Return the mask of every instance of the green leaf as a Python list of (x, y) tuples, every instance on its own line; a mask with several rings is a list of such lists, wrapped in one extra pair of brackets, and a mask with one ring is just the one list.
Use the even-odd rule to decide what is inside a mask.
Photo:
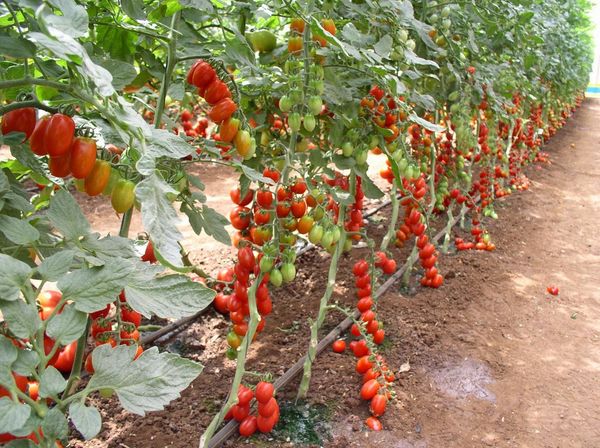
[(532, 11), (528, 11), (521, 13), (518, 20), (521, 25), (528, 23), (534, 16), (536, 14)]
[(7, 56), (13, 58), (30, 58), (34, 56), (35, 52), (35, 45), (21, 37), (15, 37), (2, 35), (0, 38), (0, 55)]
[(0, 254), (0, 280), (0, 300), (13, 301), (18, 299), (21, 289), (29, 279), (32, 273), (31, 268), (26, 264), (16, 259), (4, 254)]
[(45, 438), (51, 440), (55, 439), (62, 440), (67, 439), (69, 430), (67, 419), (58, 407), (56, 407), (49, 410), (44, 419), (42, 424), (42, 428)]
[(422, 118), (413, 113), (412, 112), (409, 116), (410, 121), (412, 121), (418, 124), (424, 128), (433, 132), (441, 132), (445, 130), (446, 128), (442, 126), (436, 124)]
[(173, 159), (179, 159), (188, 155), (195, 153), (196, 149), (189, 144), (181, 137), (173, 133), (163, 129), (152, 129), (152, 136), (147, 142), (145, 150), (136, 166), (140, 173), (146, 175), (150, 175), (153, 171), (155, 167), (155, 159), (161, 157), (167, 157)]
[(153, 314), (165, 318), (180, 318), (190, 316), (210, 305), (216, 292), (198, 282), (192, 282), (188, 277), (181, 275), (171, 275), (154, 278), (136, 272), (131, 283), (125, 288), (128, 305), (148, 318)]
[(29, 305), (24, 301), (20, 299), (12, 301), (6, 301), (0, 300), (0, 308), (2, 311), (3, 316), (9, 328), (14, 335), (19, 338), (29, 338), (35, 334), (36, 330), (40, 327), (41, 323), (37, 309), (34, 305)]
[(90, 231), (90, 226), (81, 209), (73, 197), (66, 191), (61, 189), (52, 197), (47, 215), (50, 221), (66, 238), (75, 240), (82, 236), (87, 235)]
[(205, 13), (210, 13), (214, 10), (213, 6), (209, 0), (180, 0), (180, 4), (185, 8), (192, 8), (196, 9)]
[(95, 407), (87, 407), (83, 402), (73, 402), (69, 408), (69, 416), (74, 426), (82, 435), (84, 439), (88, 440), (96, 436), (101, 431), (102, 419), (100, 413)]
[(56, 8), (60, 9), (62, 13), (62, 16), (56, 15), (48, 15), (44, 17), (44, 21), (54, 27), (75, 38), (82, 37), (88, 33), (88, 16), (85, 7), (77, 4), (72, 0), (49, 0), (49, 3)]
[(10, 340), (1, 334), (0, 335), (0, 384), (5, 386), (14, 384), (14, 381), (12, 373), (12, 365), (15, 361), (17, 359), (18, 353), (17, 349)]
[(393, 48), (393, 39), (387, 33), (375, 44), (374, 49), (380, 56), (384, 58), (388, 58)]
[(11, 241), (19, 245), (27, 245), (38, 240), (40, 236), (39, 232), (32, 226), (27, 221), (4, 215), (5, 216), (0, 216), (0, 231)]
[(40, 162), (40, 160), (33, 154), (28, 146), (20, 143), (5, 143), (10, 145), (11, 153), (22, 165), (33, 170), (38, 173), (45, 173), (46, 171)]
[(74, 301), (74, 306), (77, 310), (89, 313), (103, 309), (109, 303), (113, 302), (127, 283), (128, 276), (134, 271), (134, 265), (126, 260), (119, 259), (115, 259), (103, 266), (77, 270), (63, 277), (57, 284), (58, 288), (62, 291), (63, 297)]
[(65, 390), (67, 383), (63, 376), (56, 368), (52, 366), (48, 366), (41, 375), (39, 389), (39, 395), (44, 398), (49, 397), (55, 397), (63, 391)]
[(102, 59), (95, 62), (107, 70), (112, 74), (112, 85), (117, 90), (121, 90), (130, 84), (137, 77), (137, 72), (134, 66), (126, 62), (114, 59)]
[(28, 405), (14, 402), (5, 396), (0, 399), (0, 433), (8, 433), (16, 430), (23, 426), (29, 417), (31, 409)]
[(41, 264), (37, 268), (37, 270), (44, 280), (51, 281), (56, 281), (66, 274), (69, 270), (73, 261), (75, 254), (73, 250), (63, 250), (44, 259)]
[(143, 2), (140, 0), (122, 0), (121, 3), (124, 12), (131, 18), (139, 20), (141, 19), (145, 19), (144, 6)]
[(215, 210), (203, 204), (201, 214), (203, 221), (203, 228), (207, 235), (211, 236), (216, 240), (228, 246), (231, 245), (231, 239), (225, 227), (229, 224), (229, 220)]
[(137, 257), (133, 247), (132, 241), (126, 238), (115, 236), (107, 236), (103, 238), (99, 238), (99, 234), (89, 234), (83, 238), (80, 242), (82, 248), (92, 253), (99, 258), (103, 260), (108, 260), (112, 258), (127, 258), (132, 259)]
[(18, 351), (18, 355), (12, 366), (12, 370), (17, 373), (24, 376), (28, 376), (32, 375), (40, 360), (38, 355), (36, 351), (23, 349)]
[(137, 185), (136, 190), (136, 196), (140, 201), (142, 205), (141, 209), (144, 228), (152, 238), (154, 249), (158, 251), (167, 261), (174, 265), (178, 266), (182, 265), (180, 250), (178, 242), (183, 239), (181, 232), (177, 229), (177, 225), (179, 218), (171, 203), (166, 197), (167, 193), (177, 193), (173, 188), (155, 174), (152, 174)]
[(62, 345), (66, 345), (78, 339), (85, 331), (87, 320), (87, 314), (77, 310), (75, 304), (67, 304), (61, 313), (54, 315), (48, 323), (47, 330), (47, 335)]
[(114, 390), (125, 410), (142, 416), (149, 411), (160, 410), (171, 401), (179, 397), (181, 392), (202, 372), (202, 366), (192, 361), (170, 353), (159, 353), (158, 348), (153, 347), (143, 352), (139, 359), (133, 360), (137, 347), (122, 345), (112, 348), (108, 343), (97, 347), (92, 353), (92, 360), (95, 370), (86, 387), (87, 391), (106, 389)]
[(418, 56), (412, 51), (406, 48), (404, 53), (406, 60), (408, 63), (416, 65), (420, 65), (431, 66), (435, 68), (439, 68), (439, 65), (434, 61), (422, 58)]
[[(98, 25), (97, 28), (97, 37), (96, 42), (101, 46), (104, 51), (108, 53), (113, 60), (130, 61), (135, 53), (135, 44), (138, 37), (135, 33), (125, 29), (113, 26)], [(99, 64), (110, 70), (104, 63), (99, 62)], [(118, 89), (117, 85), (113, 78), (113, 86)], [(110, 72), (114, 75), (121, 75), (114, 72)]]

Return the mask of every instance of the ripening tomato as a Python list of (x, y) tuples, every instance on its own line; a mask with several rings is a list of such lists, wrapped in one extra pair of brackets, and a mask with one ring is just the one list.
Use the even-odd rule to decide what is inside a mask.
[(244, 230), (249, 226), (250, 222), (251, 211), (246, 207), (239, 206), (232, 209), (229, 216), (233, 227), (238, 230)]
[(236, 134), (234, 140), (234, 144), (239, 155), (245, 157), (250, 153), (251, 147), (251, 138), (249, 132), (246, 130), (239, 130)]
[(70, 152), (70, 170), (73, 176), (77, 179), (85, 179), (92, 171), (95, 165), (97, 148), (96, 141), (90, 138), (79, 137), (74, 139)]
[(321, 22), (323, 28), (331, 34), (335, 36), (337, 32), (337, 29), (335, 24), (333, 20), (331, 19), (323, 19)]
[(133, 206), (135, 199), (135, 184), (128, 180), (124, 179), (120, 179), (115, 186), (111, 195), (111, 204), (114, 210), (118, 213), (122, 213), (126, 212)]
[(301, 34), (304, 32), (305, 26), (305, 21), (301, 18), (293, 18), (291, 21), (290, 25), (290, 29), (291, 31), (295, 31), (296, 33)]
[(46, 155), (47, 151), (44, 142), (45, 135), (49, 121), (50, 117), (46, 116), (39, 120), (36, 124), (34, 129), (29, 139), (30, 148), (34, 154), (41, 156)]
[(70, 153), (66, 153), (64, 156), (58, 157), (50, 157), (48, 163), (48, 167), (51, 174), (56, 177), (63, 178), (67, 177), (70, 173)]
[(194, 64), (191, 78), (192, 84), (200, 89), (204, 89), (210, 85), (217, 77), (216, 71), (214, 69), (210, 64), (205, 61), (199, 61), (198, 65)]
[(228, 118), (220, 125), (219, 129), (219, 133), (222, 141), (227, 142), (231, 142), (234, 138), (238, 131), (239, 130), (240, 120), (235, 118)]
[(301, 51), (303, 47), (303, 38), (298, 36), (296, 37), (290, 37), (288, 43), (288, 49), (289, 53), (297, 53)]
[[(219, 101), (209, 110), (208, 115), (209, 118), (216, 123), (219, 124), (228, 119), (236, 112), (237, 106), (235, 102), (230, 98), (224, 98)], [(224, 140), (222, 135), (221, 138), (224, 141), (232, 141), (230, 140)]]
[(44, 307), (49, 307), (53, 308), (57, 306), (61, 299), (62, 295), (60, 291), (52, 290), (42, 291), (38, 296), (37, 299), (40, 305)]
[(2, 119), (1, 131), (4, 136), (12, 132), (20, 132), (25, 134), (25, 140), (30, 137), (36, 125), (36, 110), (33, 108), (20, 108), (11, 111), (5, 114)]
[(62, 156), (68, 153), (74, 138), (75, 124), (71, 117), (63, 114), (54, 114), (49, 120), (44, 137), (44, 144), (45, 152), (52, 157), (57, 157)]
[(109, 162), (103, 160), (97, 159), (91, 172), (85, 179), (84, 186), (86, 193), (90, 196), (96, 196), (101, 194), (106, 187), (109, 181), (111, 172), (111, 166)]

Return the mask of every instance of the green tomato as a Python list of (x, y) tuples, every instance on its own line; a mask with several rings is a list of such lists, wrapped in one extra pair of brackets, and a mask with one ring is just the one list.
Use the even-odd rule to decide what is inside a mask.
[(313, 214), (313, 216), (315, 220), (316, 221), (320, 221), (324, 216), (325, 212), (323, 208), (324, 207), (318, 206), (314, 209)]
[(322, 100), (320, 96), (314, 95), (309, 98), (308, 105), (309, 111), (314, 115), (318, 115), (321, 113), (322, 107)]
[(328, 230), (324, 232), (324, 233), (321, 240), (321, 245), (325, 248), (327, 248), (332, 245), (333, 241), (333, 234), (331, 230)]
[(275, 287), (279, 287), (283, 284), (283, 279), (282, 274), (280, 270), (275, 268), (270, 273), (269, 282)]
[(230, 360), (236, 360), (237, 358), (237, 351), (234, 349), (230, 347), (229, 347), (226, 352), (226, 357)]
[(360, 150), (362, 151), (358, 151), (354, 156), (355, 160), (357, 165), (363, 165), (366, 163), (368, 156), (368, 152), (364, 150)]
[(349, 252), (352, 248), (352, 240), (350, 239), (346, 239), (345, 243), (344, 241), (344, 246), (343, 251), (345, 252)]
[(283, 263), (281, 267), (281, 272), (283, 280), (286, 284), (294, 280), (296, 275), (296, 269), (293, 263)]
[(292, 108), (293, 107), (293, 103), (289, 96), (285, 95), (280, 98), (279, 103), (279, 107), (281, 111), (285, 113), (289, 112)]
[(260, 261), (259, 265), (261, 273), (265, 273), (270, 272), (273, 267), (274, 263), (274, 259), (268, 256), (263, 256)]
[(303, 125), (306, 130), (306, 131), (311, 132), (315, 129), (316, 125), (316, 120), (314, 116), (308, 114), (304, 116), (303, 121)]
[(295, 112), (291, 113), (288, 117), (288, 124), (290, 128), (293, 132), (299, 132), (301, 127), (301, 117), (299, 113)]
[(324, 230), (322, 226), (320, 225), (314, 225), (310, 232), (309, 233), (309, 240), (311, 243), (316, 245), (320, 243), (322, 239), (324, 234)]
[(254, 32), (248, 33), (247, 32), (246, 36), (252, 47), (254, 51), (257, 51), (262, 53), (271, 51), (275, 49), (277, 45), (277, 40), (275, 35), (271, 32), (267, 30), (262, 30)]
[(299, 105), (302, 103), (303, 99), (303, 94), (302, 90), (298, 89), (295, 89), (290, 92), (290, 100), (291, 98), (293, 104), (295, 105)]
[(114, 209), (118, 213), (123, 213), (129, 210), (133, 206), (135, 199), (135, 184), (128, 180), (120, 179), (115, 186), (112, 192), (111, 197), (111, 203)]
[(407, 42), (409, 35), (407, 30), (403, 29), (398, 32), (398, 37), (399, 41), (403, 43)]
[(333, 243), (337, 243), (340, 240), (341, 236), (341, 231), (339, 227), (338, 226), (334, 226), (331, 230), (332, 234), (332, 241)]
[(114, 188), (121, 177), (119, 172), (115, 169), (111, 169), (109, 180), (105, 188), (102, 193), (102, 194), (106, 196), (110, 196), (111, 195)]
[(350, 157), (352, 156), (354, 152), (354, 148), (352, 144), (349, 142), (345, 142), (342, 146), (342, 152), (345, 157)]

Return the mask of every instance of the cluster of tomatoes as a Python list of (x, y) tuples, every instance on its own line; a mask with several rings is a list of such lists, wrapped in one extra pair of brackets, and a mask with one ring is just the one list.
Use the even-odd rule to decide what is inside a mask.
[(400, 193), (403, 197), (400, 202), (404, 207), (404, 222), (396, 232), (396, 245), (401, 248), (412, 234), (418, 237), (424, 234), (426, 228), (421, 219), (422, 215), (418, 208), (418, 201), (425, 197), (427, 190), (427, 184), (422, 176), (414, 181), (403, 179), (403, 187), (405, 191)]
[[(347, 211), (347, 218), (344, 225), (346, 231), (350, 233), (350, 239), (357, 241), (361, 239), (360, 231), (364, 227), (364, 223), (362, 211), (364, 204), (364, 193), (362, 187), (362, 178), (356, 177), (356, 190), (354, 194), (354, 201)], [(336, 186), (346, 191), (349, 191), (349, 178), (336, 171), (334, 179), (324, 176), (323, 181), (332, 187)], [(339, 206), (332, 196), (329, 196), (326, 210), (331, 211), (337, 222), (339, 215)]]
[[(208, 118), (203, 117), (197, 120), (195, 125), (193, 121), (194, 119), (194, 114), (189, 110), (186, 109), (181, 112), (180, 117), (181, 125), (184, 131), (186, 136), (194, 138), (199, 136), (203, 138), (207, 138), (207, 131), (209, 124)], [(173, 130), (177, 133), (180, 131), (176, 128)]]
[(491, 241), (490, 235), (480, 227), (480, 222), (477, 218), (473, 218), (471, 232), (475, 240), (474, 242), (465, 240), (461, 238), (455, 238), (455, 245), (458, 251), (471, 250), (479, 250), (494, 251), (496, 248), (495, 244)]
[[(401, 122), (405, 122), (407, 118), (407, 113), (398, 107), (396, 100), (390, 95), (386, 95), (384, 90), (375, 84), (370, 90), (368, 95), (361, 99), (360, 104), (362, 108), (362, 113), (368, 114), (374, 124), (380, 128), (386, 129), (387, 132), (384, 138), (387, 143), (391, 143), (399, 137), (400, 133), (400, 129), (397, 125)], [(380, 148), (374, 148), (374, 153), (381, 153)], [(399, 100), (404, 102), (404, 98), (400, 97)]]
[[(187, 82), (198, 88), (198, 94), (212, 107), (208, 112), (208, 118), (219, 126), (218, 140), (224, 143), (232, 143), (240, 156), (244, 158), (250, 158), (254, 155), (256, 148), (256, 142), (251, 136), (248, 130), (241, 129), (241, 121), (233, 116), (237, 109), (237, 104), (233, 101), (231, 92), (226, 82), (220, 79), (216, 71), (208, 61), (198, 60), (192, 66), (187, 75)], [(202, 130), (206, 135), (206, 126)], [(222, 145), (227, 150), (227, 146)]]
[[(363, 336), (362, 330), (372, 336), (373, 342), (378, 345), (383, 343), (385, 336), (385, 332), (381, 327), (381, 323), (376, 320), (376, 314), (373, 308), (374, 303), (371, 294), (371, 276), (369, 272), (369, 263), (363, 258), (354, 264), (353, 269), (359, 300), (357, 304), (357, 308), (361, 314), (361, 319), (359, 323), (354, 323), (351, 328), (351, 334), (361, 339), (350, 342), (350, 348), (357, 359), (356, 371), (363, 376), (363, 384), (360, 392), (361, 398), (370, 402), (370, 411), (372, 415), (365, 422), (368, 427), (377, 431), (383, 428), (378, 418), (384, 413), (388, 402), (391, 397), (391, 384), (395, 379), (393, 372), (389, 369), (383, 357), (372, 352), (367, 341)], [(395, 262), (387, 258), (383, 252), (378, 252), (375, 257), (375, 266), (381, 268), (386, 275), (395, 272)], [(346, 345), (344, 339), (333, 342), (333, 352), (340, 353), (345, 351)]]
[(257, 262), (251, 247), (245, 246), (238, 249), (237, 260), (233, 268), (222, 270), (217, 276), (217, 283), (216, 288), (219, 292), (215, 298), (214, 305), (217, 310), (222, 313), (228, 313), (233, 326), (227, 337), (229, 348), (227, 355), (233, 360), (237, 355), (237, 349), (241, 344), (248, 330), (248, 321), (250, 314), (250, 310), (248, 298), (248, 289), (252, 286), (250, 277), (253, 273), (256, 277), (263, 269), (264, 275), (256, 290), (256, 305), (261, 318), (257, 328), (258, 333), (262, 332), (266, 324), (266, 318), (272, 311), (272, 303), (267, 284), (270, 277), (266, 268), (272, 268), (261, 263), (264, 257)]
[[(70, 176), (74, 178), (78, 189), (85, 192), (90, 196), (96, 196), (101, 194), (110, 195), (113, 208), (118, 213), (123, 213), (127, 211), (133, 206), (135, 199), (135, 184), (129, 180), (123, 179), (117, 173), (112, 171), (111, 165), (108, 161), (97, 158), (97, 145), (95, 140), (88, 137), (75, 135), (75, 123), (70, 116), (59, 113), (43, 117), (37, 121), (37, 112), (32, 108), (22, 108), (7, 113), (4, 117), (2, 123), (2, 131), (4, 135), (13, 132), (20, 132), (24, 133), (34, 154), (48, 157), (48, 167), (51, 174), (56, 177), (63, 178)], [(114, 153), (120, 153), (119, 149), (115, 147)]]
[[(263, 433), (270, 433), (279, 420), (280, 414), (280, 409), (277, 401), (274, 395), (274, 388), (273, 383), (262, 381), (256, 385), (254, 392), (251, 388), (241, 385), (238, 390), (238, 399), (237, 404), (233, 406), (225, 416), (225, 420), (229, 420), (233, 419), (239, 422), (239, 434), (244, 437), (249, 437), (254, 434), (257, 430)], [(250, 406), (253, 398), (255, 398), (257, 403), (257, 415), (250, 415)]]
[[(302, 18), (293, 18), (290, 23), (290, 36), (288, 42), (288, 49), (289, 53), (294, 54), (300, 53), (303, 48), (303, 35), (306, 23)], [(335, 23), (332, 19), (321, 19), (321, 25), (324, 30), (334, 36), (336, 35), (337, 31)], [(313, 41), (318, 42), (321, 48), (327, 46), (327, 40), (321, 36), (313, 35)]]
[[(92, 324), (90, 330), (90, 335), (93, 339), (96, 347), (103, 344), (109, 344), (113, 347), (119, 344), (126, 345), (137, 345), (137, 350), (134, 359), (137, 359), (143, 352), (143, 348), (139, 344), (140, 334), (137, 328), (140, 326), (142, 318), (141, 314), (131, 308), (127, 303), (124, 291), (122, 291), (118, 297), (119, 303), (118, 307), (113, 304), (107, 304), (104, 309), (91, 313)], [(93, 375), (94, 371), (91, 351), (87, 356), (84, 365), (87, 372)]]

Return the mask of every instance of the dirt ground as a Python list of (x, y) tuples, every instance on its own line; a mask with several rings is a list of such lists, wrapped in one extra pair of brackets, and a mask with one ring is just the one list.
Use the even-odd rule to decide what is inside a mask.
[[(359, 400), (360, 378), (354, 371), (354, 358), (349, 353), (341, 355), (328, 351), (315, 362), (309, 405), (313, 409), (327, 409), (319, 418), (323, 420), (322, 440), (310, 446), (349, 447), (600, 447), (600, 305), (600, 240), (600, 101), (588, 100), (546, 148), (554, 163), (530, 169), (531, 190), (504, 198), (497, 208), (500, 220), (485, 224), (498, 248), (495, 252), (463, 252), (441, 258), (440, 268), (448, 278), (440, 290), (419, 290), (416, 295), (406, 296), (396, 289), (381, 299), (379, 313), (385, 324), (387, 340), (382, 354), (397, 372), (404, 365), (396, 383), (397, 398), (382, 418), (384, 432), (365, 432), (362, 422), (368, 415), (368, 404)], [(204, 373), (167, 410), (140, 418), (123, 413), (113, 401), (103, 405), (104, 429), (97, 441), (88, 442), (72, 441), (75, 447), (193, 447), (225, 396), (233, 374), (234, 363), (225, 359), (225, 335), (229, 323), (212, 312), (174, 337), (161, 343), (164, 349), (176, 351), (204, 363)], [(274, 291), (274, 312), (268, 317), (266, 330), (253, 346), (249, 360), (249, 369), (280, 375), (305, 352), (308, 339), (306, 319), (313, 316), (325, 284), (327, 256), (311, 251), (299, 261), (299, 276), (293, 285)], [(361, 254), (360, 250), (343, 260), (334, 299), (349, 306), (355, 302), (350, 267)], [(287, 435), (275, 432), (270, 438), (260, 435), (249, 440), (231, 439), (226, 447), (278, 447), (301, 446)], [(293, 399), (296, 382), (278, 395), (281, 401)], [(342, 319), (332, 312), (326, 322), (323, 335)], [(560, 296), (547, 295), (546, 286), (559, 286)], [(380, 236), (383, 230), (372, 224), (373, 234)]]

